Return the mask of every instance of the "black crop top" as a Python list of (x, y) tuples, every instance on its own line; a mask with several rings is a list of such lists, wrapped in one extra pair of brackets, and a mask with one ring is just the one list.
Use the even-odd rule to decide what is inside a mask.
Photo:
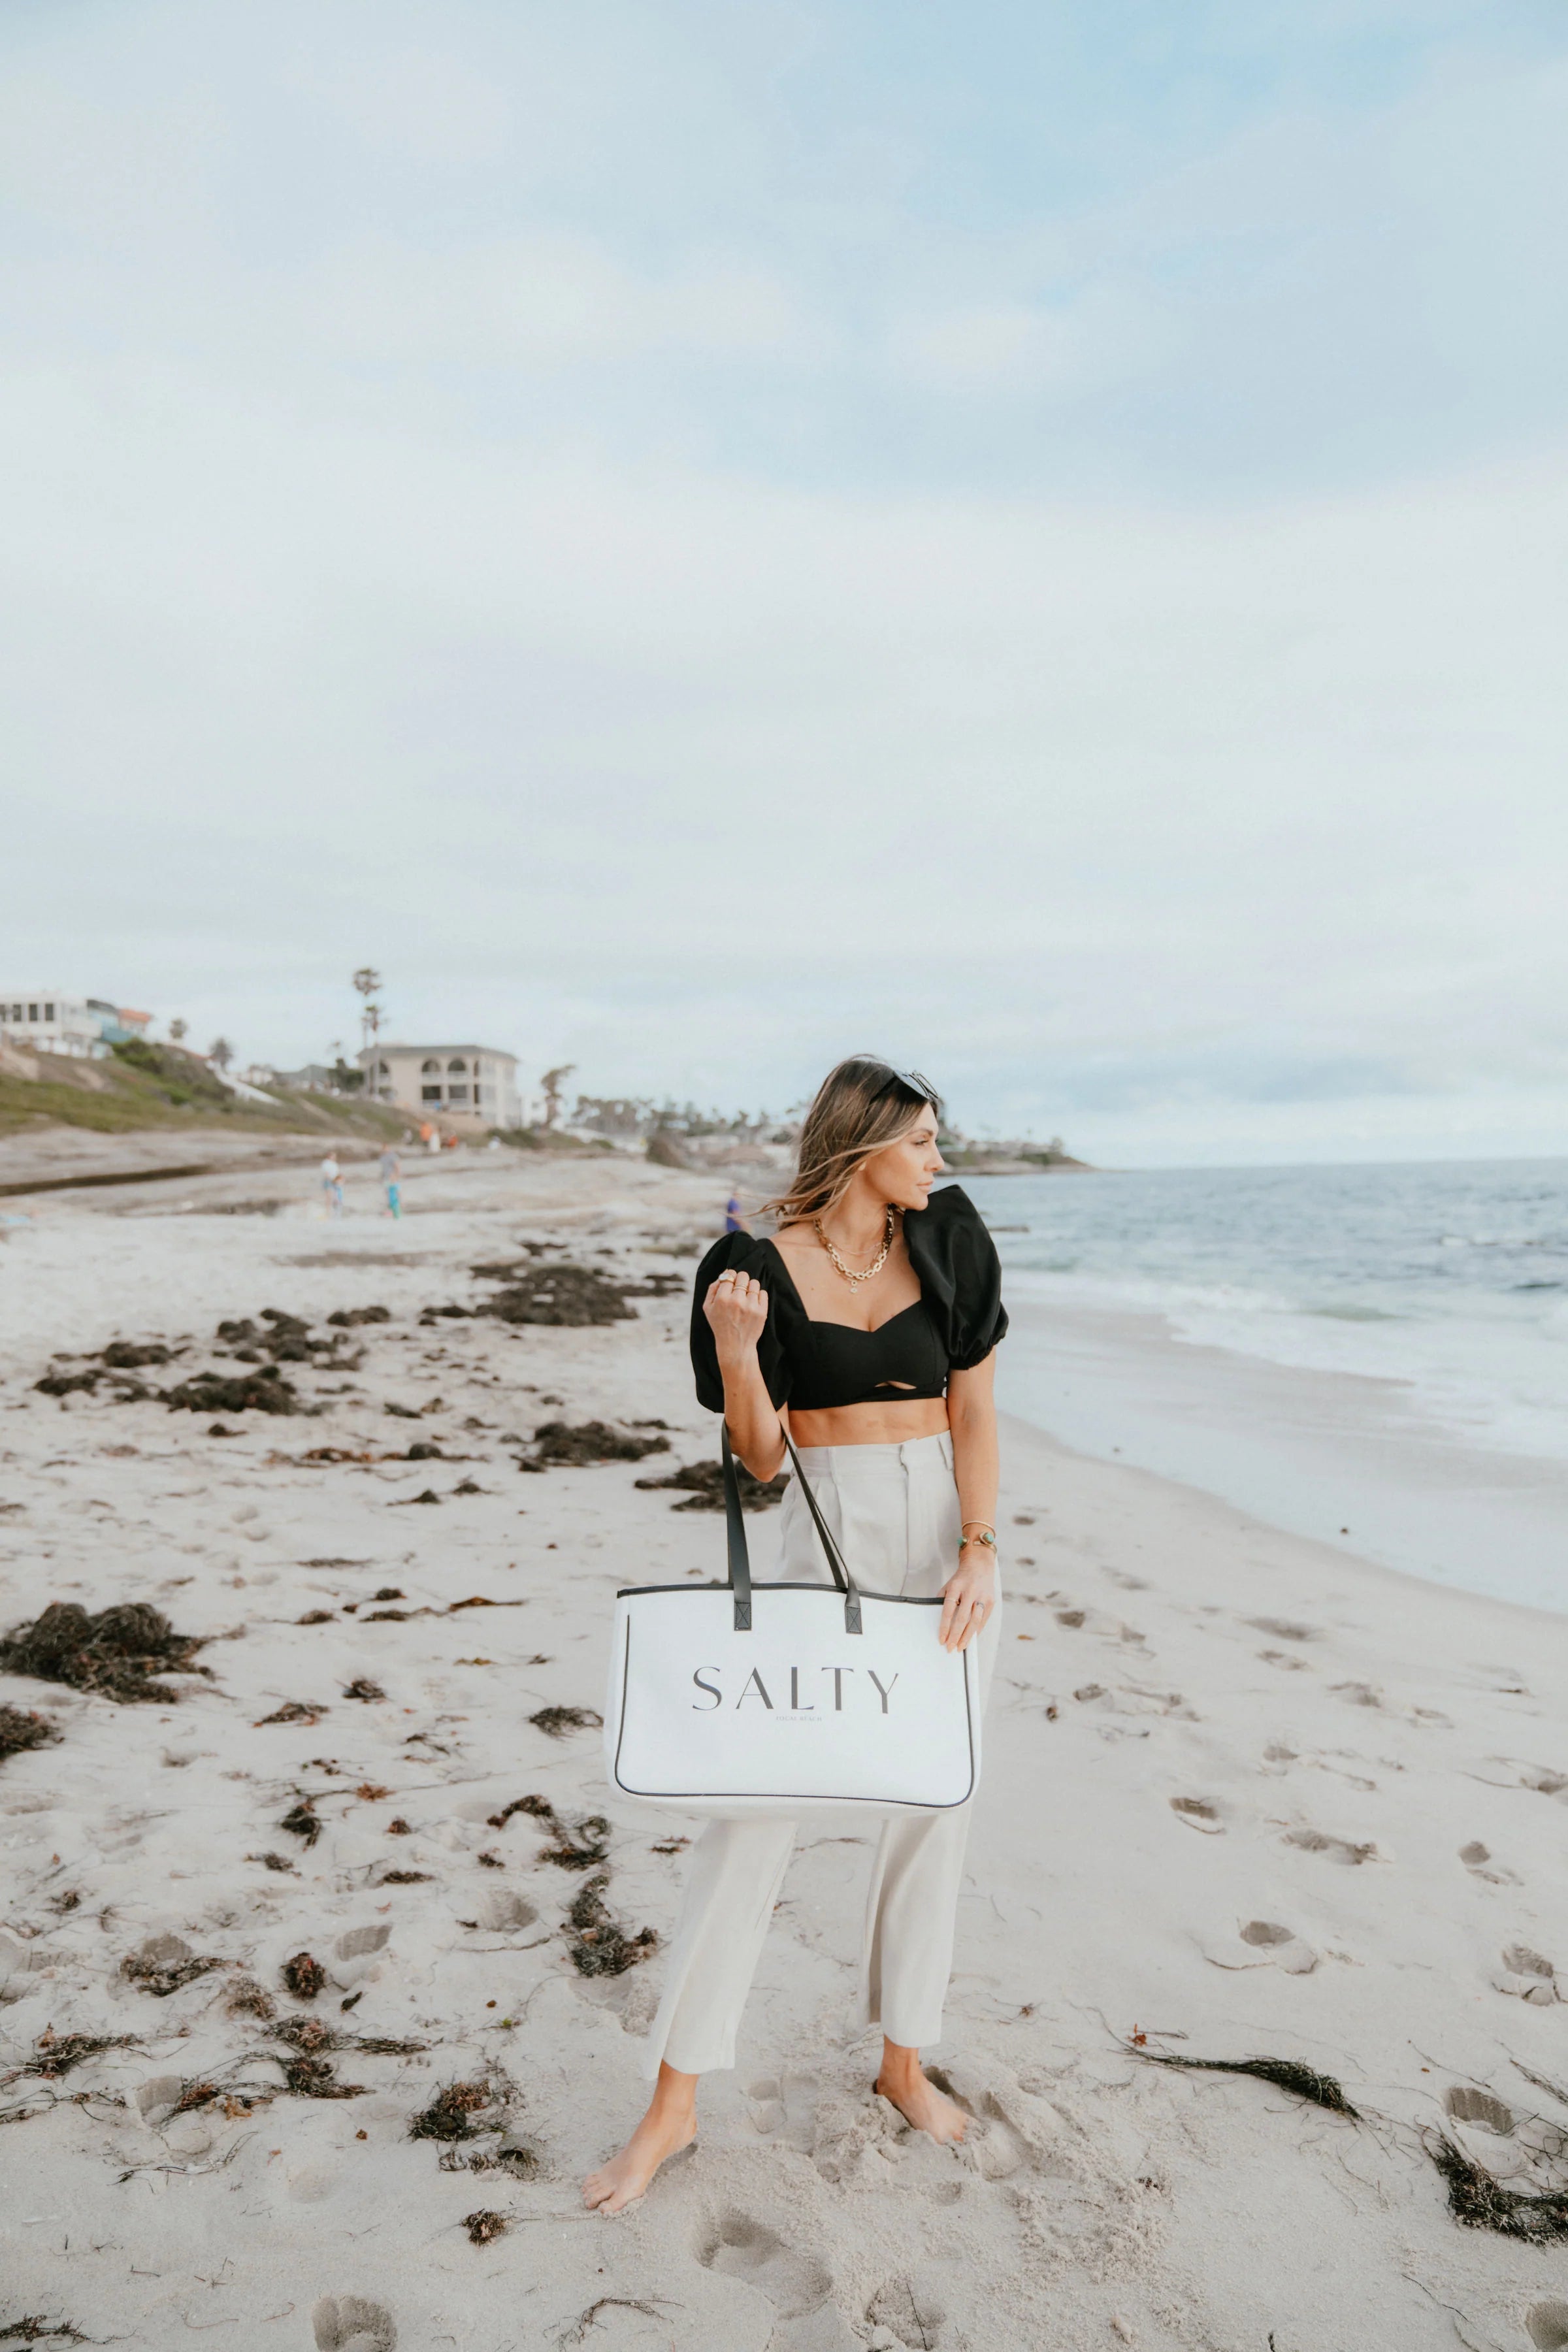
[(759, 1363), (773, 1402), (808, 1411), (896, 1398), (942, 1397), (950, 1371), (980, 1364), (1007, 1330), (996, 1251), (984, 1222), (962, 1189), (952, 1185), (933, 1193), (924, 1211), (905, 1213), (902, 1230), (922, 1292), (920, 1299), (872, 1332), (808, 1317), (784, 1259), (772, 1242), (739, 1233), (724, 1235), (704, 1256), (695, 1280), (690, 1345), (699, 1401), (712, 1411), (722, 1411), (723, 1393), (713, 1333), (702, 1310), (708, 1289), (731, 1266), (754, 1276), (769, 1295), (768, 1318), (758, 1343)]

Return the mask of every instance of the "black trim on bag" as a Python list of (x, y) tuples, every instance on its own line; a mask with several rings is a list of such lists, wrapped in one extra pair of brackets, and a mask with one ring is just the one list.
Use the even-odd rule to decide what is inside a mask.
[[(620, 1778), (620, 1753), (625, 1732), (626, 1691), (629, 1679), (629, 1640), (631, 1626), (627, 1619), (623, 1654), (623, 1680), (613, 1780), (617, 1790), (645, 1801), (679, 1805), (683, 1799), (700, 1804), (730, 1801), (752, 1805), (784, 1804), (855, 1804), (884, 1811), (899, 1808), (923, 1811), (953, 1810), (973, 1799), (977, 1783), (974, 1758), (973, 1713), (966, 1652), (963, 1679), (966, 1739), (969, 1760), (969, 1783), (963, 1797), (942, 1802), (885, 1797), (784, 1790), (748, 1791), (706, 1790), (653, 1790), (635, 1789)], [(696, 1591), (727, 1587), (679, 1585), (624, 1589), (627, 1594), (656, 1591)], [(799, 1584), (760, 1589), (825, 1590), (817, 1584)], [(872, 1596), (889, 1600), (912, 1599), (916, 1605), (941, 1605), (910, 1596)]]
[[(728, 1582), (733, 1592), (733, 1627), (736, 1632), (752, 1631), (752, 1581), (747, 1537), (727, 1421), (721, 1431), (728, 1559)], [(859, 1593), (837, 1539), (827, 1525), (792, 1440), (781, 1419), (780, 1433), (795, 1469), (799, 1488), (812, 1518), (834, 1583), (844, 1596), (845, 1627), (847, 1635), (858, 1636), (863, 1633)]]
[[(616, 1598), (636, 1596), (642, 1593), (724, 1591), (731, 1589), (726, 1581), (710, 1580), (701, 1583), (657, 1584), (617, 1589)], [(943, 1605), (944, 1595), (926, 1596), (886, 1593), (859, 1587), (862, 1597), (884, 1602), (940, 1608)], [(754, 1584), (752, 1591), (793, 1590), (823, 1592), (833, 1591), (833, 1587), (808, 1580), (777, 1580)]]

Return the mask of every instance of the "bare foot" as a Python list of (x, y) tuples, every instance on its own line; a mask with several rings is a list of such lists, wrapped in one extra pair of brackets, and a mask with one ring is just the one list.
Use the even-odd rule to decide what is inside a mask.
[(897, 2108), (912, 2128), (925, 2132), (942, 2146), (958, 2145), (964, 2138), (969, 2119), (964, 2111), (930, 2082), (917, 2063), (913, 2067), (890, 2070), (885, 2063), (873, 2088)]
[(627, 2143), (608, 2163), (586, 2178), (583, 2191), (584, 2204), (606, 2215), (617, 2213), (644, 2194), (657, 2171), (666, 2160), (691, 2144), (696, 2137), (695, 2076), (684, 2078), (691, 2086), (689, 2094), (668, 2092), (662, 2081), (651, 2105)]

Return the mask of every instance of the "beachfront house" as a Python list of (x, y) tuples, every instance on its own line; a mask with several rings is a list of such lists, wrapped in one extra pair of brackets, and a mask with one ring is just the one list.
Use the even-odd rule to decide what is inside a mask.
[(416, 1119), (468, 1129), (511, 1128), (522, 1124), (522, 1108), (518, 1089), (516, 1055), (471, 1043), (419, 1045), (380, 1044), (362, 1051), (356, 1058), (364, 1074), (367, 1097), (398, 1107)]
[(79, 996), (57, 990), (34, 988), (0, 992), (0, 1041), (37, 1052), (74, 1057), (103, 1058), (116, 1044), (144, 1036), (153, 1021), (152, 1013), (117, 1006), (106, 1001)]

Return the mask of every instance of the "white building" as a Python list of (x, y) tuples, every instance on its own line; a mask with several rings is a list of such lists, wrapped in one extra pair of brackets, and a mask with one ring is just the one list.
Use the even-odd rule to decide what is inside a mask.
[(361, 1051), (356, 1059), (365, 1073), (367, 1096), (400, 1107), (416, 1119), (430, 1119), (449, 1125), (464, 1122), (485, 1128), (512, 1128), (522, 1124), (522, 1108), (517, 1084), (517, 1058), (511, 1055), (471, 1043), (416, 1045), (386, 1044)]
[(76, 996), (52, 988), (0, 992), (0, 1040), (36, 1051), (69, 1056), (102, 1058), (113, 1045), (143, 1036), (153, 1019), (153, 1013), (117, 1006), (106, 1001)]

